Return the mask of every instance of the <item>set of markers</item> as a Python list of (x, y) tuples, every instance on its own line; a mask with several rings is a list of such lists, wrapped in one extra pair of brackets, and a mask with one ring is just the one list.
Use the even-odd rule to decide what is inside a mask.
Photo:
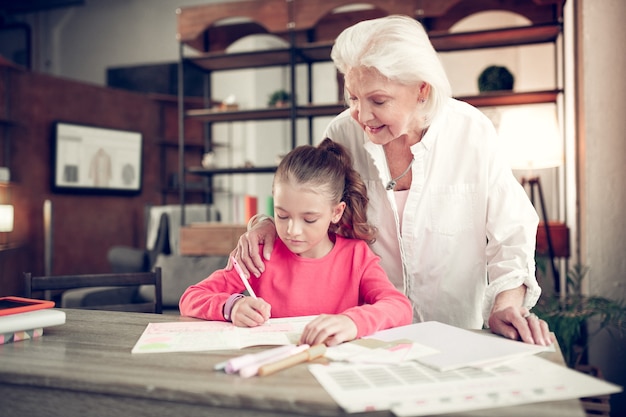
[(266, 376), (298, 364), (316, 359), (323, 356), (326, 351), (326, 346), (322, 344), (318, 345), (310, 346), (306, 344), (298, 345), (291, 344), (277, 347), (259, 353), (242, 355), (220, 363), (216, 364), (214, 370), (222, 370), (230, 374), (238, 373), (242, 377), (247, 378), (257, 375), (262, 376)]

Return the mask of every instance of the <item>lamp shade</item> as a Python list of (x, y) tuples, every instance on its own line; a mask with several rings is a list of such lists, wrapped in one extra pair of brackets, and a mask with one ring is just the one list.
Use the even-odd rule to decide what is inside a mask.
[(0, 205), (0, 232), (9, 232), (13, 231), (14, 209), (12, 205)]
[(557, 121), (555, 104), (550, 103), (508, 107), (502, 111), (499, 124), (499, 135), (505, 144), (512, 169), (525, 170), (530, 170), (557, 167), (563, 163), (563, 153), (560, 133)]

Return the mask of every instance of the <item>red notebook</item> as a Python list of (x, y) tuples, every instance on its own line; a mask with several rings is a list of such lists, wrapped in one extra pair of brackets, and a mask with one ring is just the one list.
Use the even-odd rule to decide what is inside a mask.
[(10, 296), (5, 297), (0, 297), (0, 316), (2, 316), (20, 313), (54, 307), (54, 301), (40, 300), (20, 297)]

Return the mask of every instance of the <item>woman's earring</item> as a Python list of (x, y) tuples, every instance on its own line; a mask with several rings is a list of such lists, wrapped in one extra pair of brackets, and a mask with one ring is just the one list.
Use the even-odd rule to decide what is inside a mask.
[(426, 99), (422, 97), (419, 99), (419, 103), (422, 104), (424, 104), (426, 101)]

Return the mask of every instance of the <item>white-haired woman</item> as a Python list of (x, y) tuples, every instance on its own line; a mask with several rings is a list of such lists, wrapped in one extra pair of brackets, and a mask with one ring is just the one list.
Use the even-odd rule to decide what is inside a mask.
[[(367, 185), (369, 198), (368, 217), (380, 232), (372, 248), (382, 259), (381, 264), (394, 284), (408, 295), (413, 304), (415, 321), (437, 321), (464, 328), (476, 329), (488, 326), (493, 332), (509, 338), (542, 345), (550, 344), (548, 325), (530, 312), (541, 292), (535, 277), (534, 253), (538, 216), (523, 189), (513, 175), (502, 153), (495, 128), (488, 118), (476, 108), (452, 98), (448, 78), (426, 33), (420, 23), (407, 16), (392, 16), (360, 22), (344, 30), (336, 40), (331, 55), (336, 67), (344, 75), (346, 99), (350, 107), (331, 122), (323, 136), (340, 143), (351, 151), (355, 167)], [(264, 257), (269, 256), (276, 234), (272, 221), (256, 218), (233, 252), (249, 272), (257, 276), (265, 269), (258, 245), (264, 242)]]

